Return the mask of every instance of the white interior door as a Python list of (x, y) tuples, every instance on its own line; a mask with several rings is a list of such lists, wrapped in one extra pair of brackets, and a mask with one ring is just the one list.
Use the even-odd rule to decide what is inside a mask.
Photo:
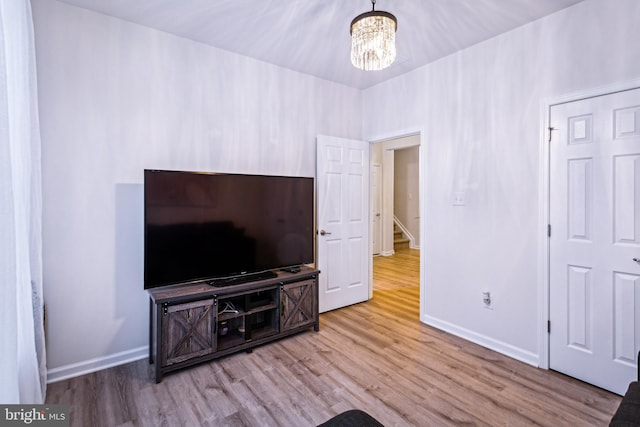
[(365, 142), (325, 136), (317, 136), (317, 222), (318, 226), (317, 247), (317, 264), (321, 272), (319, 276), (319, 311), (324, 312), (367, 300), (369, 296), (369, 264), (371, 253), (369, 242), (369, 144)]
[(553, 106), (550, 112), (553, 139), (550, 144), (550, 221), (551, 225), (549, 270), (550, 276), (550, 368), (619, 394), (624, 394), (628, 385), (636, 376), (636, 359), (640, 344), (640, 263), (633, 260), (640, 257), (640, 88)]

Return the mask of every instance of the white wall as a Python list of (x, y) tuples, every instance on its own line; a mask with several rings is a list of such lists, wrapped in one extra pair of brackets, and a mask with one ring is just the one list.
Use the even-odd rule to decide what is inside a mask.
[[(50, 0), (32, 0), (35, 25), (43, 157), (44, 237), (44, 270), (49, 368), (57, 378), (145, 354), (148, 329), (146, 293), (142, 290), (142, 169), (153, 168), (231, 171), (314, 176), (316, 133), (379, 141), (405, 129), (423, 128), (425, 240), (422, 244), (426, 286), (423, 320), (532, 363), (537, 363), (538, 344), (538, 194), (541, 99), (640, 77), (639, 0), (589, 0), (551, 16), (455, 54), (393, 80), (361, 92)], [(481, 291), (491, 290), (496, 308), (489, 310), (482, 308)], [(466, 206), (457, 208), (451, 204), (453, 191), (466, 191)]]
[[(582, 3), (364, 91), (364, 138), (374, 141), (407, 128), (423, 128), (426, 197), (423, 203), (425, 234), (423, 244), (425, 284), (423, 320), (533, 364), (539, 363), (539, 280), (538, 239), (543, 230), (538, 229), (541, 128), (541, 103), (543, 99), (614, 83), (640, 78), (640, 32), (637, 27), (640, 17), (640, 0), (587, 0)], [(451, 205), (454, 191), (465, 191), (467, 205), (458, 207)], [(490, 290), (494, 301), (494, 310), (483, 308), (481, 293)]]
[(361, 139), (361, 93), (356, 90), (277, 67), (154, 30), (80, 9), (52, 0), (32, 0), (35, 25), (43, 161), (44, 245), (44, 280), (47, 311), (48, 368), (53, 379), (144, 356), (148, 337), (148, 302), (143, 286), (142, 180), (144, 168), (239, 172), (315, 176), (315, 135), (322, 134)]
[[(420, 244), (420, 226), (419, 219), (420, 215), (419, 194), (419, 146), (414, 146), (409, 148), (400, 149), (394, 151), (394, 206), (393, 210), (396, 217), (413, 237), (412, 248), (419, 248)], [(417, 135), (410, 138), (419, 138)]]

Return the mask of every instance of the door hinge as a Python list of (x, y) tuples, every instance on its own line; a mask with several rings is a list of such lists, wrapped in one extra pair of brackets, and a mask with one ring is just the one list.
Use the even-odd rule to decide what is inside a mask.
[(549, 141), (549, 144), (552, 140), (553, 133), (552, 132), (557, 129), (555, 128), (550, 126), (548, 129), (549, 133), (548, 143)]
[(162, 305), (163, 311), (163, 315), (166, 316), (168, 315), (168, 308), (169, 304), (167, 303), (163, 303)]
[(550, 333), (551, 329), (551, 323), (549, 319), (547, 322), (547, 332)]
[(548, 237), (551, 237), (551, 225), (549, 224), (548, 223), (547, 230)]

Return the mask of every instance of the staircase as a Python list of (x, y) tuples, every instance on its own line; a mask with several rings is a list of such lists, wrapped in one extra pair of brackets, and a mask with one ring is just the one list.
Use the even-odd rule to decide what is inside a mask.
[(409, 249), (409, 243), (410, 241), (397, 226), (397, 225), (394, 224), (394, 251), (396, 251), (404, 249)]

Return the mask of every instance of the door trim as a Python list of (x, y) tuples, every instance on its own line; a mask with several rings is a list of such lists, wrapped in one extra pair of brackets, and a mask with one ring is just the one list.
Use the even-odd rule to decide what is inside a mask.
[[(425, 276), (426, 268), (426, 251), (427, 247), (425, 218), (426, 184), (424, 180), (426, 176), (425, 168), (427, 155), (424, 127), (419, 126), (414, 126), (383, 134), (365, 137), (364, 140), (370, 144), (383, 143), (383, 150), (389, 150), (409, 147), (414, 145), (405, 146), (395, 145), (393, 143), (385, 144), (385, 142), (401, 138), (418, 135), (419, 139), (418, 147), (419, 149), (419, 198), (420, 202), (419, 207), (420, 223), (420, 288), (419, 292), (420, 316), (420, 321), (425, 323), (425, 313), (426, 280)], [(369, 269), (370, 277), (373, 277), (373, 257), (370, 257), (369, 264)], [(373, 196), (370, 194), (369, 210), (372, 211), (373, 207)], [(371, 282), (370, 287), (370, 299), (373, 295), (373, 285)], [(384, 225), (385, 210), (383, 205), (382, 220)], [(373, 233), (373, 224), (370, 222), (370, 232)], [(383, 232), (382, 247), (384, 251), (384, 234)], [(373, 150), (370, 150), (370, 155), (373, 156)]]
[(629, 81), (610, 84), (586, 90), (548, 98), (541, 100), (540, 107), (539, 196), (538, 233), (539, 237), (538, 248), (538, 300), (540, 309), (538, 318), (539, 328), (538, 349), (539, 347), (538, 366), (544, 369), (549, 369), (550, 349), (548, 326), (550, 315), (550, 279), (549, 275), (550, 265), (550, 244), (547, 230), (550, 219), (550, 165), (549, 132), (551, 107), (557, 105), (634, 89), (640, 88), (640, 78)]
[[(383, 195), (381, 219), (382, 225), (382, 247), (381, 255), (389, 256), (395, 254), (394, 245), (393, 227), (394, 225), (394, 210), (393, 205), (395, 198), (394, 194), (395, 172), (395, 151), (407, 148), (418, 147), (419, 151), (421, 145), (420, 134), (410, 134), (387, 140), (381, 141), (382, 147), (382, 191)], [(405, 138), (418, 136), (418, 143), (408, 142)], [(421, 189), (420, 178), (420, 170), (418, 180)]]

